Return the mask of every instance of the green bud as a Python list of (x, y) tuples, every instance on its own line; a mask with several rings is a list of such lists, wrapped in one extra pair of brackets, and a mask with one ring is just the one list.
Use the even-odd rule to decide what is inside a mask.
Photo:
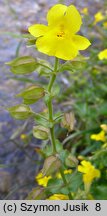
[(8, 108), (8, 110), (11, 116), (15, 118), (15, 119), (22, 120), (26, 119), (32, 115), (32, 111), (31, 111), (30, 107), (26, 106), (28, 105), (21, 104), (19, 105), (18, 105)]
[(15, 74), (27, 74), (32, 72), (37, 68), (38, 64), (35, 59), (31, 56), (22, 56), (24, 57), (19, 57), (15, 59), (12, 61), (5, 63), (11, 67), (11, 72)]
[(31, 46), (35, 45), (36, 41), (36, 39), (29, 39), (26, 44), (27, 46)]
[(26, 199), (27, 200), (42, 200), (46, 198), (45, 189), (41, 187), (39, 187), (32, 189), (32, 190), (28, 195)]
[(43, 97), (45, 94), (44, 88), (38, 85), (32, 85), (34, 86), (30, 86), (30, 87), (26, 89), (22, 92), (16, 95), (16, 97), (22, 97), (24, 100), (24, 104), (33, 104), (34, 103)]
[(61, 166), (61, 162), (59, 158), (56, 156), (50, 155), (52, 156), (47, 157), (44, 163), (43, 167), (42, 172), (44, 176), (46, 175), (47, 176), (51, 175), (53, 173), (57, 172)]
[(46, 128), (42, 126), (34, 126), (33, 129), (33, 135), (34, 137), (39, 139), (46, 140), (49, 138), (49, 130)]
[(77, 167), (78, 164), (78, 160), (76, 159), (77, 158), (72, 155), (70, 153), (67, 158), (65, 160), (65, 164), (70, 167)]
[(61, 126), (68, 129), (69, 132), (73, 130), (74, 129), (75, 119), (74, 115), (71, 111), (70, 113), (65, 113), (61, 123)]

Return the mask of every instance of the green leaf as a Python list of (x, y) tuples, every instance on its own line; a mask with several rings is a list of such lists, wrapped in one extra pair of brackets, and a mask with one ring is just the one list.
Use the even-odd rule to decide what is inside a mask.
[(67, 62), (63, 64), (59, 67), (58, 72), (70, 71), (74, 72), (73, 71), (72, 63), (68, 61), (69, 62)]
[[(52, 147), (50, 145), (46, 145), (43, 149), (44, 150), (42, 150), (46, 157), (52, 155)], [(55, 142), (56, 144), (56, 148), (58, 153), (62, 151), (63, 151), (63, 146), (60, 142), (60, 141), (56, 139)]]
[(53, 124), (52, 122), (49, 122), (47, 114), (46, 116), (42, 114), (43, 115), (37, 115), (36, 113), (35, 118), (36, 123), (37, 123), (45, 127), (50, 128), (54, 125)]
[(7, 35), (12, 37), (13, 38), (17, 38), (21, 39), (26, 38), (31, 39), (35, 38), (30, 34), (24, 34), (14, 33), (6, 31), (2, 32), (4, 31), (0, 32), (0, 35)]
[(22, 56), (24, 57), (19, 57), (15, 59), (12, 61), (5, 63), (11, 67), (11, 72), (15, 74), (27, 74), (33, 72), (38, 66), (38, 64), (34, 58), (30, 56)]
[(65, 164), (65, 161), (69, 154), (69, 151), (65, 149), (63, 149), (63, 150), (59, 152), (60, 158), (60, 159), (62, 162), (62, 164)]
[(101, 106), (98, 107), (98, 113), (101, 115), (106, 115), (107, 117), (107, 103), (105, 101), (102, 105), (101, 103)]
[(16, 118), (14, 119), (23, 120), (29, 118), (32, 114), (32, 112), (30, 108), (31, 107), (26, 106), (28, 105), (21, 104), (19, 105), (18, 105), (11, 107), (7, 109), (12, 117)]
[(68, 175), (68, 181), (70, 181), (69, 187), (72, 192), (76, 192), (77, 191), (79, 187), (81, 187), (83, 183), (82, 184), (83, 180), (82, 182), (82, 177), (81, 173), (78, 173), (78, 172), (74, 175), (75, 174), (70, 175), (70, 179)]
[(53, 87), (53, 92), (52, 90), (51, 97), (53, 98), (57, 96), (60, 92), (60, 86), (57, 85)]
[(50, 193), (51, 192), (53, 194), (57, 193), (56, 194), (58, 193), (59, 195), (60, 191), (61, 186), (62, 188), (63, 183), (62, 179), (53, 178), (49, 180), (47, 186), (47, 191), (48, 189)]
[(61, 142), (57, 139), (55, 140), (56, 146), (56, 148), (58, 153), (62, 151), (63, 151), (63, 146)]
[(30, 87), (26, 89), (22, 92), (16, 95), (16, 97), (22, 97), (24, 100), (24, 104), (33, 104), (34, 103), (43, 97), (45, 94), (44, 88), (38, 85), (32, 85), (34, 86), (30, 86)]
[(91, 192), (94, 197), (94, 199), (99, 200), (107, 200), (107, 185), (100, 185), (96, 186), (95, 183), (92, 188), (92, 192)]

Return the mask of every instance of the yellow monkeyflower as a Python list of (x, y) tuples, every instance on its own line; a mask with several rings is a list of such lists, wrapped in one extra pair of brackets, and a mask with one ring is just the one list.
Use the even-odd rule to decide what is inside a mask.
[(105, 132), (103, 130), (97, 134), (93, 134), (89, 137), (92, 139), (97, 140), (95, 141), (100, 141), (105, 142), (106, 141)]
[(97, 12), (94, 16), (94, 24), (95, 24), (103, 20), (104, 18), (103, 14), (101, 12)]
[(78, 171), (83, 173), (83, 180), (84, 184), (89, 184), (89, 186), (92, 182), (94, 178), (99, 178), (100, 176), (100, 171), (93, 166), (90, 162), (83, 160), (81, 163), (81, 165), (78, 165)]
[(46, 200), (69, 200), (68, 196), (63, 194), (55, 194), (51, 196)]
[(91, 44), (88, 39), (82, 36), (76, 34), (80, 29), (82, 22), (81, 17), (78, 11), (75, 6), (71, 5), (67, 7), (66, 5), (60, 4), (56, 4), (48, 11), (47, 16), (48, 25), (47, 26), (42, 24), (35, 24), (29, 27), (28, 29), (31, 35), (35, 37), (37, 37), (36, 44), (37, 49), (41, 52), (50, 56), (54, 56), (65, 60), (70, 60), (74, 58), (78, 55), (79, 51), (79, 50), (83, 50), (85, 49)]
[(103, 124), (99, 126), (101, 127), (103, 131), (107, 132), (107, 124)]
[(107, 49), (102, 50), (104, 51), (99, 52), (98, 57), (100, 60), (107, 59)]
[(27, 138), (27, 135), (25, 134), (21, 134), (20, 137), (23, 141), (24, 140)]
[(85, 7), (81, 10), (81, 13), (85, 14), (83, 15), (88, 15), (88, 9), (89, 8)]
[[(38, 173), (38, 174), (35, 179), (36, 179), (37, 183), (42, 186), (46, 187), (48, 183), (48, 181), (53, 177), (51, 176), (43, 176), (42, 172)], [(71, 174), (72, 172), (72, 170), (70, 169), (68, 170), (64, 170), (64, 174)], [(56, 177), (60, 179), (61, 178), (62, 178), (60, 173), (58, 173), (57, 172)]]
[(46, 187), (49, 180), (50, 179), (53, 177), (49, 176), (44, 176), (42, 175), (44, 174), (40, 173), (36, 176), (36, 180), (39, 185)]
[(106, 30), (107, 28), (107, 21), (106, 21), (103, 23), (103, 26)]
[[(64, 174), (66, 175), (67, 174), (71, 174), (72, 172), (72, 170), (70, 169), (68, 170), (64, 170)], [(57, 173), (56, 177), (60, 179), (61, 178), (62, 178), (60, 173)]]

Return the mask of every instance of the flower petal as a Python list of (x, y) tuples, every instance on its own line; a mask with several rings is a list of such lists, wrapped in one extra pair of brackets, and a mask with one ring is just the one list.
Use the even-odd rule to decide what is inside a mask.
[(60, 194), (54, 194), (47, 199), (48, 200), (68, 200), (68, 195)]
[(35, 24), (31, 26), (28, 28), (28, 30), (32, 36), (33, 35), (34, 37), (38, 37), (43, 35), (48, 31), (48, 27), (42, 24)]
[(73, 42), (78, 49), (79, 50), (83, 50), (87, 48), (87, 47), (91, 45), (90, 41), (86, 38), (82, 36), (78, 35), (74, 35), (72, 38)]
[(83, 173), (87, 173), (86, 172), (83, 166), (79, 165), (78, 166), (78, 171)]
[(78, 54), (78, 49), (76, 49), (76, 48), (72, 42), (71, 40), (67, 39), (62, 39), (64, 40), (59, 40), (59, 41), (56, 48), (56, 55), (55, 56), (62, 59), (67, 60), (71, 60), (75, 58)]
[(53, 31), (51, 32), (50, 32), (46, 34), (42, 37), (38, 38), (36, 42), (37, 49), (41, 52), (46, 54), (50, 56), (55, 56), (62, 59), (66, 60), (70, 60), (76, 57), (78, 53), (77, 47), (76, 49), (72, 41), (73, 40), (71, 40), (67, 38), (58, 38), (57, 35), (55, 35)]
[(105, 49), (99, 53), (98, 56), (98, 57), (100, 60), (107, 59), (107, 49)]
[(64, 19), (65, 19), (65, 25), (68, 30), (69, 28), (70, 33), (73, 34), (79, 31), (80, 27), (81, 27), (82, 21), (81, 17), (78, 11), (74, 5), (69, 5), (71, 6), (67, 7), (67, 11), (66, 11)]
[(61, 22), (67, 9), (67, 6), (62, 4), (57, 4), (55, 5), (48, 11), (47, 16), (48, 25), (51, 25), (56, 26), (58, 22), (59, 25), (60, 20)]

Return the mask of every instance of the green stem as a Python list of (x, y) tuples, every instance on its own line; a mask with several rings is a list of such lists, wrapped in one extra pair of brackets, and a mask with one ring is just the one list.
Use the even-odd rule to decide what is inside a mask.
[[(62, 178), (65, 185), (68, 189), (69, 191), (68, 183), (65, 176), (62, 168), (60, 168), (60, 173)], [(73, 200), (73, 198), (70, 192), (69, 194), (68, 192), (69, 200)]]
[[(51, 95), (51, 93), (52, 87), (56, 78), (56, 73), (58, 65), (58, 60), (59, 59), (55, 58), (55, 62), (54, 69), (52, 73), (52, 75), (50, 79), (50, 81), (48, 87), (48, 91), (50, 94)], [(56, 154), (57, 153), (55, 141), (54, 128), (54, 124), (50, 129), (51, 142), (52, 144), (53, 150), (53, 154)], [(53, 112), (52, 99), (50, 95), (50, 98), (48, 104), (49, 117), (49, 121), (52, 122), (53, 122)]]
[[(49, 121), (49, 122), (53, 122), (53, 110), (52, 101), (51, 92), (54, 82), (56, 78), (56, 74), (58, 65), (58, 60), (59, 59), (55, 58), (55, 62), (54, 69), (52, 73), (52, 75), (50, 79), (50, 81), (48, 87), (48, 91), (50, 95), (50, 97), (48, 103)], [(57, 152), (55, 140), (54, 128), (54, 124), (50, 129), (50, 133), (52, 146), (53, 150), (53, 154), (56, 154)], [(60, 172), (64, 183), (65, 185), (68, 189), (69, 190), (67, 181), (63, 172), (63, 170), (64, 169), (60, 168)], [(69, 191), (68, 197), (69, 195), (69, 200), (73, 200), (71, 193)]]
[(55, 61), (54, 70), (50, 79), (50, 81), (48, 86), (48, 90), (50, 93), (54, 82), (56, 78), (56, 74), (58, 65), (58, 58), (55, 58)]

